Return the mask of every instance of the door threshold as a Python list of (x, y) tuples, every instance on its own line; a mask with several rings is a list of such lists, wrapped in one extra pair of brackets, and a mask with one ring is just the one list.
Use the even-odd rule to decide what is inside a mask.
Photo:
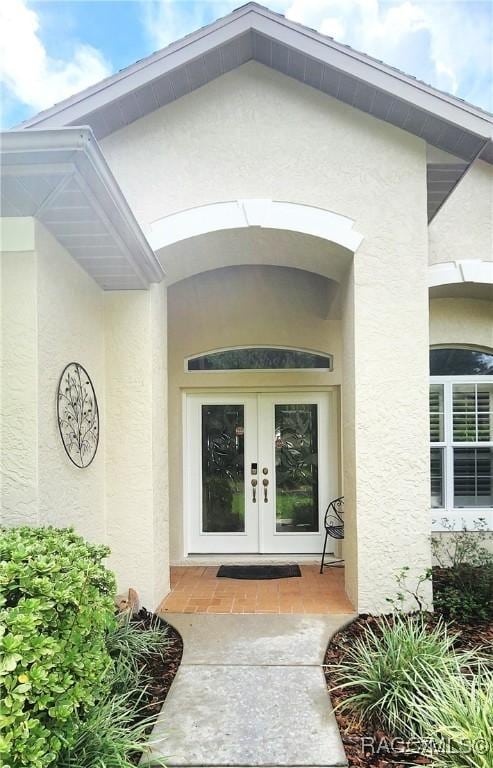
[[(171, 561), (170, 566), (212, 566), (224, 564), (239, 564), (243, 565), (272, 564), (287, 564), (291, 563), (306, 564), (320, 564), (321, 554), (314, 553), (314, 554), (224, 554), (195, 554), (186, 556), (181, 559)], [(332, 559), (337, 559), (333, 554), (326, 554), (326, 560), (327, 564)]]

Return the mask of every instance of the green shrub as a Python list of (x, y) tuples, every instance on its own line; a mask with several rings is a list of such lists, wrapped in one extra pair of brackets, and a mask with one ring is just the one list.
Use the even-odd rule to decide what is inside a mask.
[(459, 568), (437, 571), (434, 577), (434, 597), (435, 609), (446, 618), (465, 622), (480, 621), (487, 621), (493, 619), (493, 563), (479, 568), (475, 568), (469, 565), (464, 565)]
[(112, 662), (105, 645), (106, 631), (114, 625), (114, 576), (102, 565), (109, 549), (88, 544), (70, 529), (34, 529), (24, 527), (0, 531), (0, 624), (3, 633), (0, 639), (0, 674), (1, 696), (0, 723), (0, 757), (9, 768), (44, 768), (54, 763), (63, 745), (70, 745), (75, 736), (75, 725), (78, 717), (83, 717), (106, 692)]
[[(146, 686), (150, 680), (145, 670), (145, 662), (152, 656), (163, 659), (168, 643), (167, 634), (158, 621), (149, 628), (144, 622), (132, 620), (127, 612), (118, 616), (115, 624), (107, 634), (106, 645), (114, 664), (110, 691), (82, 718), (76, 718), (75, 737), (71, 746), (62, 750), (58, 757), (57, 768), (129, 768), (135, 765), (135, 757), (148, 755), (151, 745), (147, 736), (155, 717), (146, 713)], [(165, 765), (163, 760), (153, 757), (152, 765)]]
[[(432, 675), (440, 675), (456, 664), (456, 657), (453, 651), (454, 636), (448, 633), (445, 625), (441, 620), (432, 630), (426, 623), (426, 618), (423, 614), (413, 615), (397, 614), (391, 618), (382, 617), (374, 629), (368, 626), (362, 636), (356, 639), (348, 650), (344, 659), (333, 671), (337, 684), (334, 689), (352, 689), (339, 706), (341, 710), (357, 714), (361, 719), (379, 729), (385, 729), (394, 736), (405, 736), (412, 732), (413, 719), (407, 703), (418, 681), (429, 680)], [(462, 653), (461, 660), (466, 661), (469, 657)]]
[(448, 668), (443, 672), (434, 672), (425, 678), (421, 676), (417, 677), (416, 685), (409, 694), (407, 704), (413, 715), (413, 726), (416, 733), (424, 738), (424, 744), (431, 742), (425, 751), (432, 757), (435, 768), (491, 768), (493, 764), (493, 669), (480, 663), (468, 672), (458, 666)]
[(448, 533), (432, 540), (433, 558), (438, 565), (433, 569), (433, 580), (435, 609), (449, 619), (467, 622), (492, 620), (493, 616), (493, 554), (489, 552), (485, 544), (492, 540), (492, 533), (482, 529), (479, 521), (475, 521), (480, 530), (473, 532)]

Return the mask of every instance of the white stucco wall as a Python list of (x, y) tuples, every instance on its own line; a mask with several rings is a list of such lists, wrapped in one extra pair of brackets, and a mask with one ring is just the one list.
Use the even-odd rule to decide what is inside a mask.
[(38, 519), (38, 404), (36, 396), (38, 375), (37, 354), (37, 255), (35, 249), (35, 232), (34, 221), (29, 217), (21, 220), (2, 219), (0, 263), (1, 283), (0, 317), (1, 323), (1, 375), (0, 430), (2, 451), (0, 481), (1, 487), (0, 521), (6, 525), (18, 524), (21, 520), (27, 524), (36, 524)]
[[(72, 526), (89, 540), (110, 544), (112, 551), (110, 563), (116, 571), (121, 592), (135, 586), (144, 605), (153, 610), (169, 589), (168, 556), (167, 455), (166, 288), (155, 284), (150, 291), (133, 291), (105, 294), (43, 226), (30, 219), (3, 224), (2, 243), (10, 249), (1, 253), (1, 505), (2, 524)], [(80, 470), (67, 458), (60, 440), (56, 416), (56, 390), (61, 371), (71, 361), (80, 362), (90, 373), (98, 399), (100, 422), (100, 440), (97, 455), (89, 467)]]
[(345, 560), (345, 579), (346, 591), (354, 605), (358, 605), (359, 593), (358, 568), (358, 551), (357, 479), (356, 470), (356, 401), (355, 358), (354, 265), (351, 266), (341, 286), (341, 296), (342, 314), (341, 318), (344, 384), (342, 390), (341, 412), (342, 416), (342, 439), (343, 491), (345, 499), (345, 537), (342, 547), (343, 556)]
[(167, 490), (166, 337), (166, 296), (164, 286), (153, 286), (150, 291), (118, 291), (105, 294), (106, 320), (106, 449), (106, 497), (107, 537), (112, 550), (110, 565), (115, 570), (120, 584), (136, 588), (144, 605), (153, 611), (169, 589), (167, 534), (168, 507)]
[[(39, 222), (36, 229), (38, 264), (38, 420), (39, 523), (60, 526), (72, 525), (85, 537), (94, 541), (105, 541), (104, 475), (105, 471), (104, 324), (103, 291)], [(72, 361), (81, 363), (91, 377), (98, 402), (100, 418), (100, 440), (95, 458), (88, 468), (78, 469), (67, 457), (60, 439), (56, 418), (56, 391), (59, 378), (65, 366)]]
[(418, 157), (423, 171), (425, 160), (425, 143), (388, 124), (373, 118), (256, 62), (250, 62), (188, 95), (150, 114), (102, 140), (103, 152), (143, 228), (164, 215), (191, 207), (224, 200), (267, 198), (323, 207), (357, 220), (356, 229), (374, 230), (377, 225), (374, 202), (385, 199), (389, 204), (379, 209), (379, 216), (391, 217), (402, 195), (411, 199), (417, 179), (409, 178), (408, 155)]
[(481, 161), (476, 162), (437, 214), (429, 228), (430, 256), (430, 264), (470, 259), (493, 261), (493, 166)]
[(430, 303), (430, 345), (435, 346), (444, 344), (449, 346), (453, 344), (493, 348), (493, 296), (492, 301), (460, 298), (453, 298), (433, 299)]
[[(144, 230), (164, 215), (192, 207), (227, 200), (266, 198), (322, 207), (353, 219), (364, 240), (355, 257), (347, 293), (345, 350), (348, 393), (344, 440), (355, 449), (345, 449), (345, 471), (350, 481), (349, 506), (357, 505), (358, 527), (354, 526), (356, 511), (349, 508), (347, 582), (350, 595), (361, 610), (386, 610), (385, 597), (395, 594), (395, 572), (403, 565), (411, 565), (411, 579), (429, 566), (429, 513), (427, 395), (428, 345), (427, 289), (428, 242), (426, 220), (426, 159), (424, 142), (388, 124), (381, 122), (257, 63), (253, 61), (102, 140), (104, 152)], [(206, 260), (197, 269), (207, 269)], [(298, 266), (303, 267), (303, 251)]]
[(83, 471), (75, 467), (65, 454), (58, 432), (56, 416), (56, 391), (59, 377), (67, 362), (81, 362), (91, 375), (99, 400), (101, 420), (104, 424), (103, 292), (41, 224), (30, 219), (17, 219), (9, 224), (8, 241), (11, 247), (25, 248), (30, 238), (32, 251), (18, 250), (2, 254), (2, 330), (3, 344), (2, 367), (2, 424), (3, 438), (2, 465), (2, 518), (6, 524), (74, 525), (81, 534), (94, 541), (105, 541), (104, 498), (104, 436), (92, 465)]
[[(389, 609), (385, 599), (397, 594), (396, 573), (403, 565), (409, 567), (408, 582), (412, 587), (430, 565), (429, 467), (428, 366), (428, 307), (426, 227), (419, 227), (419, 205), (414, 208), (415, 231), (407, 227), (403, 211), (400, 230), (382, 228), (379, 239), (365, 242), (355, 257), (353, 277), (355, 358), (354, 365), (355, 472), (358, 555), (358, 606), (361, 612)], [(423, 593), (425, 601), (432, 597), (428, 583)], [(424, 192), (420, 203), (425, 204)]]

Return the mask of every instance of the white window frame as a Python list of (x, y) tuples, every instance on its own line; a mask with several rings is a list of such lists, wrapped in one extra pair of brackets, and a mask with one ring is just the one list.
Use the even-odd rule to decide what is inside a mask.
[(432, 508), (432, 531), (464, 530), (479, 530), (481, 526), (478, 521), (483, 520), (488, 530), (493, 530), (493, 507), (454, 507), (454, 476), (453, 449), (463, 447), (473, 448), (478, 447), (493, 448), (493, 440), (477, 442), (453, 442), (453, 418), (452, 393), (454, 384), (493, 384), (493, 375), (452, 375), (450, 376), (430, 376), (430, 384), (436, 384), (443, 385), (443, 442), (430, 442), (430, 448), (441, 448), (444, 454), (443, 469), (443, 508)]

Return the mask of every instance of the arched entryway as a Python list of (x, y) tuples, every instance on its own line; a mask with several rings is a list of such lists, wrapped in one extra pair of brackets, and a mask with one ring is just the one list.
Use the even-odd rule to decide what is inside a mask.
[[(342, 382), (341, 282), (345, 279), (362, 236), (353, 230), (353, 221), (341, 215), (310, 206), (267, 200), (241, 200), (211, 204), (175, 214), (154, 222), (148, 236), (165, 270), (168, 287), (168, 374), (170, 434), (170, 542), (171, 562), (178, 562), (195, 552), (311, 552), (316, 556), (321, 548), (322, 528), (323, 511), (332, 496), (337, 496), (342, 488), (340, 446), (340, 389)], [(311, 513), (305, 509), (283, 517), (270, 507), (276, 488), (275, 455), (268, 457), (267, 443), (276, 430), (275, 417), (282, 405), (297, 409), (298, 420), (311, 413), (317, 459), (320, 451), (321, 465), (310, 501), (299, 488), (300, 500), (317, 506), (316, 521), (302, 522)], [(238, 530), (206, 531), (206, 527), (229, 527), (207, 519), (203, 494), (211, 494), (204, 477), (206, 463), (200, 443), (205, 433), (204, 412), (221, 410), (222, 418), (235, 409), (242, 446), (242, 467), (231, 505), (241, 503), (241, 521), (228, 507), (228, 513)], [(316, 352), (331, 358), (329, 368), (288, 369), (189, 370), (188, 359), (209, 351), (244, 347), (286, 348)], [(251, 509), (265, 489), (263, 479), (271, 483), (263, 517), (268, 505), (274, 529), (294, 527), (299, 518), (299, 532), (312, 527), (317, 536), (281, 537), (269, 536), (269, 526), (254, 520), (261, 515)], [(255, 433), (255, 439), (244, 438), (244, 432)], [(262, 469), (271, 476), (261, 476)]]
[[(279, 266), (249, 264), (212, 269), (168, 286), (168, 383), (170, 439), (170, 547), (172, 562), (180, 562), (190, 553), (251, 553), (282, 554), (311, 553), (316, 557), (321, 549), (321, 521), (327, 503), (341, 492), (340, 422), (340, 390), (342, 382), (342, 341), (339, 283), (308, 271)], [(286, 466), (298, 450), (307, 455), (305, 464), (299, 455), (298, 468)], [(293, 427), (292, 446), (280, 445), (286, 431)], [(275, 467), (283, 458), (287, 475), (280, 481)], [(288, 499), (296, 498), (296, 509), (285, 509)], [(189, 365), (205, 357), (207, 365)]]

